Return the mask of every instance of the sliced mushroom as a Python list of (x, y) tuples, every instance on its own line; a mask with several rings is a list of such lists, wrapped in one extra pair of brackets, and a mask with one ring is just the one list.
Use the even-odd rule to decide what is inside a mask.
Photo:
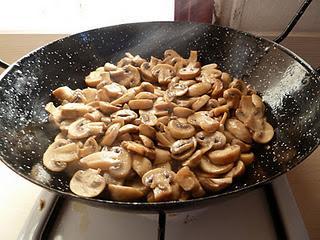
[(228, 88), (230, 83), (231, 83), (232, 79), (230, 75), (231, 74), (225, 73), (227, 72), (222, 72), (221, 77), (221, 79), (223, 83), (224, 88)]
[(240, 147), (240, 149), (241, 153), (245, 153), (250, 151), (251, 149), (251, 145), (249, 144), (247, 144), (236, 138), (233, 138), (231, 141), (231, 145), (239, 145)]
[(165, 96), (168, 98), (165, 100), (172, 101), (175, 97), (179, 97), (185, 95), (188, 91), (188, 86), (185, 84), (180, 82), (176, 82), (169, 85), (167, 91), (166, 89)]
[(223, 91), (223, 82), (221, 80), (217, 79), (213, 79), (212, 82), (212, 90), (211, 97), (213, 98), (217, 98), (221, 96)]
[(79, 150), (78, 145), (75, 143), (71, 143), (67, 140), (63, 139), (58, 139), (48, 147), (46, 151), (43, 156), (43, 162), (44, 166), (50, 170), (55, 172), (59, 172), (65, 169), (68, 163), (79, 159), (79, 153), (78, 155)]
[(156, 201), (163, 201), (171, 198), (172, 193), (172, 189), (171, 185), (175, 177), (175, 173), (172, 171), (168, 170), (164, 168), (156, 168), (154, 169), (149, 171), (143, 175), (142, 180), (142, 181), (144, 185), (153, 189), (154, 199)]
[(192, 105), (192, 109), (195, 111), (198, 111), (199, 110), (206, 105), (210, 98), (208, 95), (203, 95), (197, 99)]
[(168, 133), (168, 129), (166, 133), (165, 131), (156, 132), (156, 138), (158, 142), (159, 145), (163, 147), (170, 148), (173, 143), (175, 140), (171, 135), (169, 131)]
[(172, 161), (170, 152), (164, 149), (158, 148), (156, 146), (155, 151), (155, 159), (153, 163), (156, 164), (160, 164), (170, 162)]
[(111, 146), (117, 137), (118, 136), (121, 125), (120, 123), (115, 123), (111, 125), (110, 125), (105, 133), (104, 137), (103, 138), (100, 143), (101, 145), (106, 146)]
[(146, 60), (142, 58), (138, 55), (134, 56), (130, 53), (126, 52), (128, 53), (125, 53), (125, 57), (121, 59), (121, 60), (117, 62), (117, 67), (123, 67), (130, 64), (136, 67), (141, 67), (139, 66), (143, 63), (147, 61)]
[(157, 65), (153, 67), (151, 71), (154, 77), (155, 76), (157, 78), (159, 83), (162, 84), (168, 84), (175, 75), (175, 71), (174, 67), (168, 64), (157, 64)]
[(165, 125), (169, 125), (168, 124), (170, 120), (169, 116), (168, 115), (167, 113), (166, 116), (159, 117), (157, 120), (158, 123), (161, 123)]
[(151, 170), (152, 168), (152, 164), (150, 160), (144, 156), (137, 154), (133, 154), (132, 157), (132, 167), (135, 172), (141, 177), (147, 172)]
[(192, 125), (187, 123), (183, 123), (177, 120), (171, 120), (168, 124), (168, 129), (172, 137), (176, 138), (177, 139), (184, 139), (192, 137), (196, 133), (195, 129)]
[(139, 134), (145, 135), (146, 136), (150, 138), (151, 139), (155, 139), (156, 135), (156, 130), (152, 127), (148, 125), (144, 124), (140, 124), (139, 127)]
[(142, 135), (139, 135), (139, 137), (144, 146), (146, 146), (148, 148), (154, 148), (154, 143), (151, 139), (146, 136)]
[(111, 199), (117, 201), (135, 201), (141, 199), (144, 195), (144, 193), (140, 190), (136, 188), (127, 186), (123, 186), (119, 185), (109, 184), (108, 187)]
[(106, 92), (109, 98), (118, 98), (120, 97), (127, 92), (127, 89), (123, 86), (115, 82), (110, 83), (112, 84), (108, 84), (103, 87), (103, 88)]
[(247, 93), (247, 88), (245, 82), (239, 79), (234, 79), (229, 85), (230, 88), (235, 88), (239, 90), (243, 95), (246, 95)]
[(258, 132), (263, 130), (264, 126), (264, 120), (261, 116), (261, 109), (256, 108), (252, 100), (252, 96), (243, 96), (240, 101), (239, 108), (236, 110), (235, 115), (240, 121), (244, 123), (246, 127), (247, 127), (253, 131)]
[(227, 102), (228, 107), (235, 109), (239, 106), (239, 104), (242, 94), (237, 88), (229, 88), (223, 92), (223, 96), (224, 98)]
[(92, 135), (101, 134), (103, 131), (104, 125), (105, 124), (101, 122), (93, 123), (88, 120), (84, 118), (80, 118), (71, 124), (70, 124), (68, 128), (68, 133), (67, 137), (70, 139), (82, 139), (88, 137)]
[(156, 125), (158, 121), (157, 116), (156, 116), (154, 111), (152, 110), (147, 111), (141, 110), (139, 110), (140, 117), (141, 123), (149, 126), (154, 126)]
[(137, 92), (134, 88), (130, 88), (129, 90), (120, 97), (111, 102), (112, 105), (121, 105), (129, 102), (134, 99), (137, 93)]
[(219, 128), (220, 124), (217, 120), (210, 117), (210, 113), (207, 111), (199, 111), (188, 117), (188, 123), (189, 123), (196, 126), (200, 126), (204, 131), (209, 132), (214, 132)]
[(225, 165), (234, 162), (239, 159), (240, 153), (240, 147), (237, 145), (232, 145), (225, 148), (226, 149), (219, 150), (215, 150), (208, 153), (208, 156), (212, 163), (218, 165)]
[(85, 142), (82, 148), (79, 149), (79, 156), (82, 158), (95, 152), (98, 152), (100, 149), (101, 148), (96, 141), (94, 137), (89, 137)]
[(245, 166), (243, 162), (242, 161), (238, 161), (234, 167), (226, 174), (225, 173), (225, 177), (232, 177), (230, 178), (238, 177), (244, 174), (245, 170)]
[(108, 115), (113, 113), (119, 111), (121, 108), (117, 106), (115, 106), (107, 102), (99, 101), (98, 104), (98, 108), (102, 113), (107, 114), (108, 114)]
[(141, 80), (140, 78), (140, 74), (137, 68), (131, 65), (127, 65), (120, 68), (118, 68), (118, 69), (114, 71), (110, 71), (110, 74), (111, 80), (116, 82), (128, 88), (137, 86), (139, 85)]
[(122, 135), (128, 133), (135, 133), (139, 132), (139, 127), (133, 124), (127, 124), (123, 126), (119, 129), (119, 135)]
[(91, 107), (82, 103), (68, 103), (60, 107), (61, 111), (61, 117), (64, 119), (75, 119), (84, 115), (89, 112), (91, 112), (95, 110)]
[(244, 124), (240, 121), (236, 119), (232, 118), (228, 119), (227, 120), (225, 126), (227, 130), (237, 138), (246, 143), (252, 143), (252, 140), (251, 135), (249, 131)]
[(170, 149), (171, 153), (171, 157), (177, 160), (183, 161), (184, 160), (188, 159), (194, 152), (196, 148), (197, 144), (196, 140), (193, 136), (192, 138), (180, 140), (178, 140), (172, 144), (171, 148)]
[(220, 116), (220, 115), (228, 112), (230, 107), (226, 104), (224, 105), (222, 105), (214, 108), (209, 112), (212, 112), (215, 117)]
[(193, 97), (192, 98), (188, 98), (176, 99), (176, 102), (178, 106), (187, 108), (191, 108), (192, 104), (199, 98)]
[(214, 133), (208, 133), (203, 131), (199, 131), (195, 136), (197, 141), (200, 145), (204, 147), (208, 147), (208, 145), (211, 150), (211, 148), (215, 150), (216, 150), (220, 149), (224, 147), (226, 143), (226, 138), (224, 134), (218, 131), (217, 131)]
[(95, 111), (88, 113), (86, 113), (83, 117), (91, 121), (95, 122), (99, 122), (103, 116), (103, 115), (100, 111), (96, 110)]
[(101, 171), (92, 169), (88, 169), (86, 170), (80, 170), (75, 173), (72, 178), (70, 182), (70, 190), (74, 193), (80, 196), (85, 197), (93, 197), (97, 196), (105, 189), (106, 185), (105, 179), (98, 173)]
[(144, 110), (149, 109), (153, 107), (153, 101), (149, 99), (133, 99), (128, 102), (128, 104), (130, 108), (130, 109), (137, 110)]
[(269, 142), (273, 138), (274, 134), (274, 130), (272, 126), (267, 122), (264, 122), (264, 126), (262, 131), (258, 131), (254, 132), (253, 136), (252, 136), (254, 141), (258, 143), (265, 144)]
[(224, 189), (229, 186), (232, 182), (232, 178), (228, 177), (222, 178), (207, 178), (199, 177), (199, 181), (203, 188), (208, 191), (215, 192), (220, 191)]
[(217, 69), (218, 65), (214, 63), (210, 64), (208, 64), (201, 67), (201, 74), (198, 80), (205, 81), (212, 83), (211, 81), (220, 77), (222, 73), (221, 72), (221, 71)]
[(125, 123), (128, 123), (134, 120), (138, 117), (138, 114), (131, 110), (127, 109), (124, 109), (120, 110), (112, 114), (111, 113), (111, 118), (118, 118), (123, 119)]
[(194, 84), (189, 87), (189, 91), (188, 92), (189, 96), (194, 97), (200, 96), (205, 94), (208, 93), (211, 88), (212, 87), (210, 83), (206, 82), (202, 82)]
[(202, 149), (199, 149), (197, 150), (181, 165), (186, 166), (193, 168), (199, 165), (201, 159), (204, 153)]
[(115, 146), (109, 149), (111, 150), (102, 150), (101, 152), (97, 152), (89, 155), (81, 159), (80, 158), (80, 163), (89, 168), (98, 169), (104, 170), (114, 177), (119, 178), (125, 178), (129, 173), (131, 169), (132, 164), (132, 160), (130, 155), (124, 148)]
[(186, 167), (182, 167), (177, 173), (175, 177), (175, 181), (181, 186), (184, 191), (191, 191), (194, 198), (195, 197), (200, 197), (205, 195), (205, 192), (201, 186), (197, 178), (194, 174), (189, 168), (190, 167), (184, 166)]
[(93, 71), (92, 73), (91, 71), (89, 75), (85, 77), (85, 82), (87, 86), (91, 87), (95, 87), (102, 81), (101, 72), (99, 71)]
[(67, 100), (69, 102), (73, 102), (75, 97), (74, 95), (74, 91), (68, 87), (66, 86), (62, 86), (64, 87), (60, 87), (54, 90), (52, 93), (53, 96), (62, 102), (62, 101)]
[(153, 100), (157, 98), (158, 96), (153, 93), (149, 92), (142, 92), (138, 93), (135, 97), (135, 99), (148, 99)]
[(152, 74), (151, 69), (153, 68), (152, 64), (149, 63), (149, 62), (146, 62), (142, 63), (139, 69), (141, 74), (142, 79), (145, 81), (153, 83), (157, 82), (157, 81), (156, 77)]
[(205, 156), (204, 155), (201, 159), (200, 163), (200, 167), (204, 172), (215, 175), (216, 176), (229, 172), (233, 167), (234, 165), (234, 163), (230, 163), (225, 165), (217, 165), (212, 163), (210, 159), (209, 159)]
[(240, 159), (244, 164), (246, 166), (250, 165), (255, 159), (254, 155), (255, 154), (251, 152), (249, 153), (242, 153), (241, 152)]
[(121, 143), (122, 148), (123, 147), (130, 152), (136, 153), (147, 157), (151, 159), (154, 159), (155, 157), (155, 152), (152, 150), (148, 148), (141, 144), (137, 143), (133, 141), (125, 141)]
[(108, 62), (106, 63), (105, 63), (104, 67), (104, 71), (108, 71), (107, 72), (111, 71), (115, 71), (117, 68), (117, 66)]
[(93, 88), (86, 88), (81, 91), (86, 100), (85, 103), (87, 103), (97, 100), (97, 91), (98, 93), (97, 89)]
[(179, 107), (174, 107), (173, 110), (173, 114), (178, 117), (185, 118), (186, 118), (194, 113), (194, 111), (188, 108), (184, 107), (183, 107), (177, 106)]
[(200, 74), (200, 70), (199, 65), (197, 62), (197, 51), (190, 51), (189, 63), (188, 64), (186, 67), (180, 69), (177, 74), (181, 79), (193, 79), (199, 75)]

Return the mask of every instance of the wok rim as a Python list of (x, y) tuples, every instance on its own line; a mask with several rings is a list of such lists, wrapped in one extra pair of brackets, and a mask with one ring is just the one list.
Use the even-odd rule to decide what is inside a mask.
[[(315, 146), (308, 152), (299, 158), (291, 166), (276, 174), (259, 182), (231, 191), (224, 192), (199, 198), (182, 201), (150, 202), (123, 202), (104, 199), (89, 198), (76, 195), (71, 192), (66, 192), (47, 186), (41, 182), (34, 179), (29, 176), (18, 171), (1, 156), (0, 159), (7, 167), (20, 176), (38, 186), (62, 196), (92, 204), (113, 208), (120, 208), (130, 210), (140, 210), (144, 212), (161, 211), (191, 207), (195, 204), (201, 204), (216, 199), (227, 196), (234, 196), (237, 194), (253, 190), (268, 183), (291, 170), (311, 155), (318, 147), (320, 143), (320, 139)], [(280, 44), (261, 36), (255, 36), (254, 34), (224, 26), (219, 26), (207, 23), (199, 23), (179, 21), (150, 21), (148, 22), (139, 22), (127, 23), (92, 29), (72, 34), (50, 42), (29, 52), (10, 65), (0, 76), (0, 81), (2, 81), (5, 76), (14, 66), (19, 65), (23, 59), (27, 58), (40, 50), (52, 45), (73, 37), (80, 34), (92, 32), (115, 27), (135, 25), (152, 24), (180, 24), (201, 25), (213, 27), (226, 31), (230, 31), (253, 38), (256, 40), (262, 40), (268, 42), (291, 57), (304, 67), (315, 79), (319, 80), (320, 78), (317, 72), (311, 65), (298, 55), (289, 49)]]

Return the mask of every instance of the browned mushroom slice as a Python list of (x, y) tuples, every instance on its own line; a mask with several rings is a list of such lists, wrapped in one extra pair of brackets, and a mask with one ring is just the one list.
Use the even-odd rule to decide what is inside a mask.
[(190, 51), (190, 55), (188, 60), (188, 64), (187, 66), (180, 69), (177, 74), (181, 79), (193, 79), (198, 76), (199, 76), (200, 72), (199, 64), (197, 61), (197, 51)]
[(204, 131), (209, 132), (214, 132), (219, 128), (220, 124), (217, 120), (210, 117), (210, 112), (206, 111), (199, 111), (188, 117), (188, 123), (189, 123), (196, 126), (200, 126)]
[(162, 84), (168, 84), (175, 75), (175, 71), (174, 67), (168, 64), (157, 64), (157, 65), (153, 67), (151, 71), (154, 77), (155, 76), (157, 78), (159, 83)]
[(220, 149), (224, 147), (226, 143), (226, 138), (224, 134), (218, 131), (217, 131), (214, 133), (208, 133), (203, 131), (199, 131), (195, 136), (197, 141), (200, 145), (204, 147), (209, 147), (211, 150), (211, 148), (215, 150)]
[(117, 62), (117, 67), (123, 67), (130, 64), (136, 67), (140, 67), (140, 65), (147, 61), (146, 60), (142, 58), (138, 55), (134, 56), (130, 53), (126, 52), (125, 55), (127, 57), (122, 58), (121, 60)]
[(188, 92), (189, 96), (194, 97), (200, 96), (205, 94), (208, 93), (211, 89), (212, 85), (210, 83), (206, 82), (202, 82), (194, 84), (189, 87), (189, 91)]
[(58, 139), (58, 140), (51, 144), (47, 149), (43, 156), (43, 162), (44, 166), (50, 170), (55, 172), (59, 172), (65, 169), (68, 163), (76, 160), (79, 159), (78, 153), (79, 151), (78, 145), (74, 143), (70, 143), (68, 140), (62, 139)]
[(173, 114), (178, 117), (186, 118), (194, 113), (194, 111), (188, 108), (184, 107), (177, 106), (179, 107), (175, 107), (173, 110)]
[(241, 161), (237, 161), (237, 162), (233, 168), (226, 174), (225, 173), (224, 177), (232, 177), (230, 178), (238, 177), (244, 174), (245, 170), (245, 166), (243, 162)]
[(127, 65), (122, 68), (118, 68), (118, 69), (114, 71), (110, 71), (110, 74), (111, 80), (116, 82), (128, 88), (138, 86), (140, 83), (140, 74), (137, 68), (131, 65)]
[(164, 201), (170, 199), (170, 198), (172, 194), (172, 188), (171, 186), (173, 182), (175, 177), (175, 173), (172, 171), (168, 170), (164, 168), (156, 168), (149, 171), (143, 175), (142, 180), (143, 184), (148, 187), (149, 187), (153, 190), (154, 198), (155, 201)]
[(215, 192), (222, 190), (229, 186), (232, 182), (232, 178), (231, 177), (219, 178), (207, 178), (199, 177), (199, 181), (203, 188), (208, 191)]
[(226, 104), (224, 105), (222, 105), (214, 108), (209, 112), (212, 112), (214, 116), (218, 117), (219, 116), (223, 114), (228, 112), (230, 107)]
[(117, 83), (113, 82), (113, 83), (106, 85), (103, 88), (106, 92), (109, 98), (118, 98), (122, 96), (123, 94), (127, 92), (127, 89), (123, 86)]
[(239, 90), (243, 95), (247, 95), (247, 87), (244, 81), (243, 81), (239, 79), (234, 79), (229, 85), (230, 88), (235, 88)]
[(229, 88), (223, 92), (223, 96), (224, 98), (227, 102), (228, 107), (236, 109), (239, 105), (239, 104), (242, 94), (237, 88)]
[(253, 131), (259, 131), (263, 130), (264, 126), (264, 119), (261, 117), (262, 115), (258, 108), (256, 108), (252, 101), (252, 96), (243, 96), (240, 102), (239, 107), (236, 111), (235, 114), (238, 119), (245, 124), (245, 126), (252, 130)]
[(128, 133), (135, 133), (139, 132), (139, 127), (133, 124), (127, 124), (123, 126), (119, 129), (119, 135), (122, 135)]
[(136, 153), (147, 157), (151, 159), (153, 159), (155, 158), (155, 154), (154, 150), (152, 150), (148, 148), (141, 144), (137, 143), (133, 141), (125, 141), (121, 143), (121, 146), (128, 150), (130, 152)]
[(262, 131), (258, 131), (254, 132), (253, 136), (252, 136), (254, 141), (258, 143), (265, 144), (269, 142), (273, 138), (274, 134), (274, 130), (272, 126), (267, 122), (264, 122), (264, 126)]
[(85, 170), (85, 171), (81, 170), (77, 171), (73, 176), (70, 182), (70, 190), (74, 193), (80, 196), (85, 197), (93, 197), (97, 196), (105, 189), (106, 185), (105, 179), (100, 175), (99, 174), (99, 170), (90, 169)]
[(130, 109), (135, 110), (144, 110), (149, 109), (153, 107), (153, 101), (149, 99), (133, 99), (128, 102), (128, 106), (129, 104)]
[(87, 86), (91, 87), (95, 87), (102, 81), (101, 72), (97, 71), (93, 71), (92, 73), (91, 71), (89, 75), (85, 77), (85, 82)]
[(107, 72), (111, 71), (115, 71), (117, 68), (117, 66), (108, 62), (106, 63), (105, 63), (104, 67), (104, 71), (108, 71)]
[(204, 195), (205, 195), (205, 191), (202, 188), (197, 178), (194, 174), (189, 168), (190, 167), (184, 166), (186, 167), (182, 167), (177, 173), (175, 177), (175, 181), (181, 186), (183, 190), (192, 192), (193, 197), (200, 197)]
[(192, 137), (196, 133), (195, 129), (192, 125), (187, 123), (183, 123), (177, 120), (171, 120), (168, 124), (168, 129), (172, 137), (176, 138), (177, 139), (184, 139)]
[(223, 85), (225, 89), (228, 88), (230, 83), (231, 83), (232, 79), (230, 75), (231, 74), (225, 73), (227, 72), (222, 72), (221, 77), (221, 79), (223, 83)]
[(100, 149), (101, 148), (96, 141), (94, 137), (89, 137), (85, 142), (82, 148), (79, 149), (79, 156), (82, 158), (95, 152), (98, 152)]
[(181, 57), (175, 50), (171, 49), (166, 49), (168, 50), (165, 50), (164, 54), (164, 58), (163, 62), (168, 63), (172, 63), (172, 59), (174, 58)]
[(152, 127), (148, 125), (144, 124), (140, 124), (139, 127), (139, 134), (145, 135), (146, 136), (150, 138), (151, 139), (155, 139), (156, 135), (156, 130)]
[(205, 152), (201, 149), (196, 150), (182, 165), (185, 166), (187, 166), (193, 168), (199, 165), (201, 159), (204, 153)]
[(232, 118), (227, 120), (225, 126), (227, 130), (237, 138), (246, 143), (252, 143), (252, 140), (251, 135), (249, 131), (243, 123), (236, 119)]
[(236, 138), (233, 138), (231, 141), (231, 145), (239, 145), (240, 147), (240, 149), (241, 153), (245, 153), (250, 151), (251, 149), (251, 145), (249, 144), (247, 144)]
[(60, 107), (61, 111), (61, 117), (64, 119), (75, 119), (84, 115), (89, 112), (95, 111), (93, 110), (95, 109), (87, 105), (80, 103), (68, 103)]
[(135, 172), (141, 177), (147, 172), (151, 170), (152, 168), (152, 164), (150, 160), (144, 156), (137, 154), (133, 154), (132, 157), (132, 167)]
[[(71, 124), (70, 124), (68, 128), (68, 136), (66, 136), (70, 139), (81, 139), (94, 135), (93, 130), (95, 133), (97, 129), (96, 126), (93, 126), (87, 125), (91, 122), (90, 121), (84, 118), (80, 118)], [(99, 128), (98, 130), (102, 132), (103, 128), (103, 125), (97, 127)]]
[(73, 102), (74, 98), (74, 91), (68, 87), (67, 86), (63, 86), (56, 89), (52, 92), (53, 96), (62, 102), (62, 101), (67, 100), (69, 102)]
[(167, 89), (165, 95), (167, 98), (166, 100), (171, 101), (176, 97), (179, 97), (185, 95), (188, 91), (188, 86), (186, 84), (179, 82), (173, 83), (172, 81), (172, 84), (169, 84)]
[(144, 146), (146, 146), (148, 148), (154, 148), (154, 143), (151, 139), (144, 135), (139, 135), (139, 137)]
[(157, 82), (157, 78), (152, 74), (151, 70), (153, 66), (149, 63), (147, 62), (143, 62), (145, 63), (141, 64), (140, 69), (139, 68), (141, 75), (142, 79), (145, 81), (153, 83)]
[(109, 189), (111, 199), (117, 201), (135, 201), (141, 199), (144, 195), (144, 193), (140, 190), (136, 188), (127, 186), (123, 186), (119, 185), (109, 184), (108, 187), (108, 191)]
[(155, 157), (154, 164), (158, 164), (170, 162), (172, 161), (170, 152), (164, 149), (158, 148), (156, 146), (155, 151)]
[(192, 105), (192, 109), (195, 111), (197, 111), (201, 109), (202, 107), (206, 105), (210, 98), (208, 95), (203, 95), (197, 99)]
[(83, 95), (86, 101), (84, 102), (87, 103), (97, 100), (97, 94), (98, 90), (94, 88), (86, 88), (81, 91), (81, 92)]
[(119, 123), (115, 123), (111, 125), (110, 125), (105, 133), (105, 134), (100, 144), (104, 146), (111, 146), (117, 137), (119, 133), (119, 128), (120, 130), (121, 124)]
[(216, 176), (226, 173), (232, 169), (234, 165), (234, 163), (230, 163), (225, 165), (218, 165), (214, 164), (205, 156), (204, 155), (201, 159), (200, 163), (200, 167), (204, 172), (215, 175)]
[(121, 105), (129, 102), (134, 99), (137, 93), (137, 92), (134, 88), (130, 88), (129, 90), (128, 88), (128, 91), (118, 98), (111, 102), (111, 104), (116, 105)]
[(124, 148), (115, 146), (107, 150), (102, 150), (101, 152), (97, 152), (89, 155), (81, 159), (80, 158), (80, 163), (89, 168), (105, 170), (107, 172), (112, 176), (116, 178), (125, 178), (129, 173), (131, 169), (132, 165), (132, 160), (129, 154)]
[(252, 102), (255, 107), (257, 111), (260, 115), (257, 116), (262, 117), (263, 117), (265, 110), (265, 106), (260, 96), (256, 95), (257, 94), (252, 94), (251, 96)]
[(132, 121), (138, 117), (138, 114), (131, 110), (127, 109), (124, 109), (120, 110), (112, 114), (111, 113), (111, 118), (118, 118), (123, 119), (125, 123), (128, 123)]
[(240, 159), (244, 164), (246, 166), (250, 165), (255, 159), (254, 153), (250, 152), (252, 153), (241, 153), (240, 158)]
[(170, 119), (170, 118), (167, 113), (166, 116), (162, 116), (157, 119), (158, 123), (163, 123), (161, 124), (167, 125), (169, 123)]
[(149, 99), (154, 100), (158, 98), (158, 96), (153, 93), (149, 92), (143, 92), (145, 91), (138, 93), (135, 97), (135, 99)]
[(176, 101), (177, 105), (181, 107), (190, 108), (195, 101), (199, 99), (197, 97), (193, 97), (191, 98), (184, 98), (176, 99)]
[(215, 150), (208, 153), (208, 156), (212, 163), (218, 165), (225, 165), (234, 162), (239, 159), (240, 153), (240, 147), (237, 145), (232, 145), (225, 148), (226, 149), (219, 150)]
[(174, 159), (181, 161), (188, 159), (194, 152), (196, 148), (197, 144), (196, 140), (193, 136), (192, 138), (179, 140), (173, 143), (170, 149), (171, 153), (171, 157)]
[(139, 110), (139, 112), (141, 123), (149, 126), (155, 126), (157, 123), (157, 116), (155, 115), (155, 111), (153, 110), (146, 111), (142, 110)]
[(45, 110), (50, 114), (49, 117), (49, 121), (53, 123), (55, 126), (59, 127), (62, 120), (61, 111), (61, 106), (60, 106), (56, 108), (52, 102), (50, 102), (45, 106)]

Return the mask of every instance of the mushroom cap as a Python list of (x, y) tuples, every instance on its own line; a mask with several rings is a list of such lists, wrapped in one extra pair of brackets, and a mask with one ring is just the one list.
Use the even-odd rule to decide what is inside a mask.
[(274, 130), (272, 126), (272, 125), (267, 122), (264, 122), (264, 127), (262, 131), (258, 131), (254, 132), (253, 136), (252, 136), (254, 141), (258, 143), (265, 144), (269, 142), (273, 138), (274, 134)]
[(158, 188), (164, 190), (169, 188), (170, 187), (170, 183), (174, 180), (175, 174), (173, 171), (165, 169), (166, 168), (155, 168), (145, 173), (142, 178), (142, 182), (144, 185), (149, 187), (153, 189)]
[(159, 83), (162, 84), (168, 84), (170, 81), (175, 75), (175, 71), (174, 67), (168, 64), (157, 64), (157, 65), (153, 67), (151, 71), (154, 77), (155, 76), (157, 78)]
[(74, 193), (80, 196), (85, 197), (93, 197), (97, 196), (104, 190), (106, 186), (106, 182), (104, 178), (100, 175), (99, 174), (99, 170), (89, 169), (85, 170), (80, 170), (75, 173), (72, 178), (70, 182), (70, 190)]
[(225, 126), (227, 130), (237, 138), (246, 143), (252, 143), (252, 140), (251, 135), (249, 131), (244, 124), (240, 121), (234, 118), (229, 118), (231, 119), (227, 119), (226, 122)]
[(91, 154), (95, 152), (98, 152), (100, 149), (101, 148), (96, 141), (94, 137), (89, 137), (85, 142), (82, 148), (79, 149), (79, 155), (81, 158)]
[(108, 184), (108, 189), (112, 200), (121, 201), (135, 201), (141, 199), (144, 195), (144, 193), (140, 190), (137, 188), (132, 187), (128, 186), (124, 186), (111, 184)]
[(231, 89), (234, 88), (238, 89), (243, 95), (246, 95), (247, 93), (247, 87), (244, 81), (239, 79), (234, 79), (229, 85), (229, 86)]
[(232, 145), (225, 148), (226, 149), (219, 150), (215, 150), (208, 153), (208, 156), (212, 163), (218, 165), (225, 165), (234, 162), (239, 159), (240, 153), (240, 146), (236, 145)]
[(208, 174), (213, 174), (217, 176), (222, 174), (225, 173), (226, 173), (232, 169), (234, 165), (234, 163), (230, 163), (225, 165), (218, 165), (214, 164), (205, 156), (204, 155), (201, 159), (200, 164), (200, 168), (205, 172), (210, 173)]
[(189, 138), (195, 135), (196, 131), (194, 127), (190, 124), (186, 123), (183, 123), (177, 120), (171, 120), (168, 124), (168, 129), (172, 137), (173, 137), (177, 139), (184, 139)]
[(218, 131), (217, 131), (213, 133), (209, 133), (204, 131), (200, 131), (195, 136), (197, 141), (200, 145), (204, 147), (209, 147), (211, 150), (211, 148), (215, 150), (220, 149), (224, 147), (226, 143), (226, 138), (224, 134)]
[(239, 104), (242, 94), (237, 88), (229, 88), (223, 92), (223, 97), (227, 102), (228, 107), (236, 109), (237, 107), (238, 109)]

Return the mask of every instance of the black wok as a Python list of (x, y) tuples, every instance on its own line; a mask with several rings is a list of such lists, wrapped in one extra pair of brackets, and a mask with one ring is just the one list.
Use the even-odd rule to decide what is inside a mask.
[[(47, 45), (27, 55), (11, 66), (1, 75), (0, 86), (0, 159), (10, 168), (23, 177), (34, 183), (64, 196), (77, 198), (91, 204), (99, 204), (105, 207), (123, 209), (145, 211), (168, 210), (201, 206), (216, 198), (257, 187), (288, 171), (304, 160), (318, 145), (320, 140), (319, 78), (311, 66), (291, 51), (274, 42), (232, 29), (205, 24), (174, 22), (146, 22), (121, 25), (97, 29), (73, 35)], [(203, 198), (179, 202), (168, 202), (152, 203), (138, 202), (134, 203), (113, 201), (95, 198), (89, 199), (74, 195), (69, 189), (69, 177), (64, 173), (51, 173), (41, 166), (42, 156), (47, 147), (53, 139), (56, 132), (48, 122), (44, 105), (51, 100), (50, 93), (57, 87), (66, 85), (73, 89), (85, 87), (83, 79), (91, 71), (108, 61), (115, 62), (127, 52), (140, 55), (145, 58), (152, 56), (161, 57), (164, 51), (171, 48), (186, 57), (191, 49), (199, 51), (200, 61), (204, 64), (215, 62), (225, 71), (250, 83), (262, 95), (267, 107), (267, 117), (275, 129), (275, 137), (268, 145), (253, 148), (257, 159), (247, 170), (244, 176), (224, 191)]]

